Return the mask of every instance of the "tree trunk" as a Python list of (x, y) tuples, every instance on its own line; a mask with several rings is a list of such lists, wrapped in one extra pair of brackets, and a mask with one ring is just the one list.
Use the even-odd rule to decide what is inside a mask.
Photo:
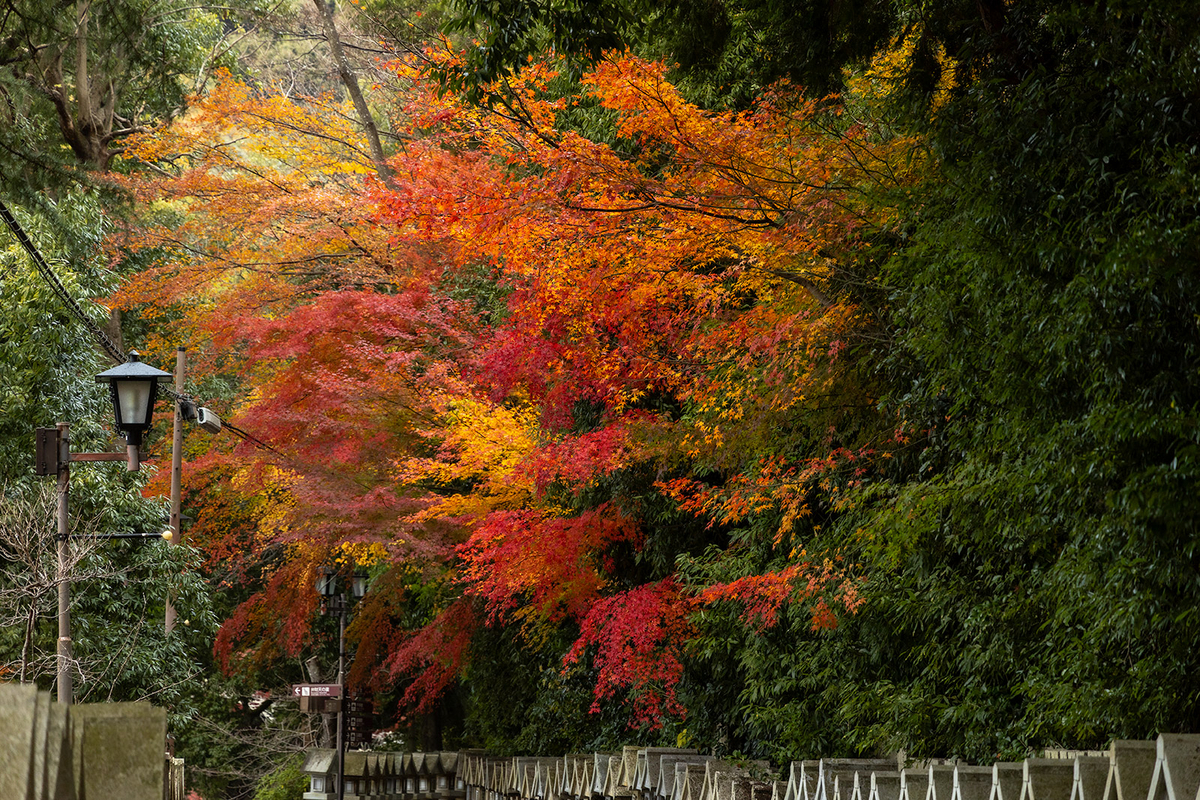
[(25, 628), (25, 635), (22, 650), (19, 683), (25, 683), (28, 672), (29, 661), (38, 613), (38, 602), (39, 598), (36, 596), (31, 600), (30, 609)]
[(335, 23), (332, 0), (313, 0), (322, 18), (326, 38), (337, 67), (338, 76), (351, 98), (368, 141), (374, 166), (379, 180), (391, 189), (395, 188), (392, 174), (384, 155), (378, 130), (355, 75), (346, 58)]

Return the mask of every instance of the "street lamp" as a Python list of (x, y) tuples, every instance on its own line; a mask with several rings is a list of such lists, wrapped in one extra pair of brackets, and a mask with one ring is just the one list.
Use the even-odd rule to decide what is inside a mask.
[[(340, 699), (337, 714), (336, 748), (337, 752), (337, 799), (341, 800), (344, 796), (344, 757), (346, 733), (345, 726), (345, 710), (348, 699), (345, 689), (344, 671), (345, 659), (345, 638), (346, 616), (350, 604), (344, 590), (339, 589), (339, 572), (326, 564), (318, 569), (316, 579), (316, 589), (323, 599), (322, 604), (324, 613), (339, 615), (338, 666), (337, 681)], [(367, 579), (367, 575), (356, 570), (351, 573), (349, 582), (352, 595), (356, 598), (365, 596)]]
[(132, 472), (138, 469), (140, 460), (139, 451), (143, 432), (150, 427), (158, 384), (172, 378), (171, 374), (142, 363), (136, 351), (131, 351), (125, 363), (101, 373), (95, 377), (96, 382), (109, 384), (116, 425), (127, 440), (128, 468)]
[(67, 577), (69, 518), (70, 462), (126, 461), (128, 471), (138, 471), (140, 464), (139, 448), (143, 431), (149, 427), (158, 383), (170, 378), (170, 374), (141, 363), (136, 352), (131, 352), (126, 363), (96, 376), (96, 381), (110, 385), (116, 424), (127, 440), (127, 453), (72, 453), (70, 445), (70, 423), (58, 422), (55, 428), (38, 428), (35, 432), (35, 475), (57, 475), (57, 536), (59, 569), (58, 604), (57, 688), (59, 702), (68, 705), (73, 701), (73, 683), (70, 669), (72, 645), (69, 608), (70, 602), (70, 582)]

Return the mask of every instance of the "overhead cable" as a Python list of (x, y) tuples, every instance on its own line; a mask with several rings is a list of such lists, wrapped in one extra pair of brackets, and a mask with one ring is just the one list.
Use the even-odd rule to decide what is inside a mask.
[[(112, 339), (85, 314), (83, 310), (62, 284), (53, 270), (28, 236), (8, 207), (0, 200), (0, 216), (14, 237), (28, 254), (38, 272), (40, 273), (67, 308), (95, 337), (101, 348), (118, 364), (125, 363), (126, 356)], [(240, 438), (259, 448), (283, 455), (280, 451), (244, 430), (226, 421), (224, 425)], [(164, 385), (158, 390), (176, 402), (191, 399)]]
[(8, 207), (0, 200), (0, 215), (15, 238), (27, 252), (35, 267), (66, 306), (94, 335), (101, 346), (117, 364), (125, 362), (125, 355), (106, 333), (87, 316), (59, 280), (54, 272), (30, 239)]

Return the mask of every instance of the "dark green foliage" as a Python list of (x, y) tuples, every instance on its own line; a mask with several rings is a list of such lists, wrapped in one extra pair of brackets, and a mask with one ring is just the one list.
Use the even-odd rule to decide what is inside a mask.
[(524, 643), (520, 634), (506, 626), (484, 628), (473, 642), (470, 666), (463, 682), (467, 725), (464, 733), (467, 740), (498, 754), (550, 754), (604, 750), (620, 745), (625, 719), (619, 710), (613, 709), (603, 715), (589, 715), (593, 682), (587, 671), (579, 670), (563, 675), (560, 655), (571, 643), (563, 631), (562, 641), (544, 642), (541, 647)]
[(619, 46), (622, 42), (622, 30), (628, 26), (628, 11), (622, 4), (598, 0), (555, 0), (551, 3), (531, 0), (456, 0), (452, 17), (442, 28), (447, 32), (477, 42), (468, 48), (463, 67), (441, 72), (439, 76), (447, 88), (462, 92), (474, 103), (488, 98), (485, 85), (508, 77), (532, 55), (549, 51), (561, 53), (577, 66), (598, 59), (604, 50)]
[(1146, 737), (1160, 730), (1192, 730), (1200, 716), (1200, 657), (1186, 644), (1200, 636), (1200, 560), (1197, 556), (1198, 374), (1200, 147), (1194, 121), (1200, 29), (1186, 5), (1088, 8), (1045, 3), (1036, 16), (1009, 19), (1008, 46), (929, 126), (946, 178), (930, 184), (910, 230), (912, 245), (893, 258), (886, 274), (900, 347), (890, 358), (899, 375), (888, 401), (899, 416), (927, 429), (921, 449), (887, 490), (865, 497), (852, 540), (872, 565), (864, 610), (838, 637), (864, 638), (869, 656), (848, 662), (840, 715), (857, 746), (907, 746), (914, 755), (939, 753), (984, 758), (1050, 742), (1093, 747), (1113, 736)]
[(885, 43), (899, 23), (895, 5), (881, 2), (856, 3), (786, 2), (755, 0), (562, 0), (552, 3), (509, 0), (500, 3), (459, 0), (445, 30), (478, 38), (461, 69), (440, 74), (447, 88), (464, 91), (474, 102), (487, 98), (486, 84), (508, 77), (531, 56), (553, 50), (578, 68), (614, 48), (630, 47), (678, 67), (681, 84), (695, 100), (706, 105), (746, 105), (767, 85), (785, 76), (819, 96), (842, 86), (842, 65), (867, 58)]
[(886, 41), (896, 23), (896, 5), (884, 2), (834, 3), (793, 0), (789, 3), (769, 0), (671, 0), (665, 3), (645, 3), (637, 10), (644, 23), (637, 29), (635, 44), (669, 64), (677, 65), (682, 88), (697, 102), (707, 106), (747, 106), (762, 89), (781, 78), (788, 78), (817, 97), (842, 87), (842, 65), (866, 59)]
[(294, 757), (260, 780), (254, 795), (254, 800), (302, 800), (310, 785), (309, 776), (303, 771), (304, 755), (297, 753)]

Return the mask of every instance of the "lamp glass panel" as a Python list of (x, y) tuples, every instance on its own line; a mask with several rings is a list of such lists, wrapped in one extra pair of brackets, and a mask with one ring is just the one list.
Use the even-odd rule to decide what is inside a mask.
[(145, 425), (153, 386), (152, 381), (121, 380), (116, 382), (121, 425)]

